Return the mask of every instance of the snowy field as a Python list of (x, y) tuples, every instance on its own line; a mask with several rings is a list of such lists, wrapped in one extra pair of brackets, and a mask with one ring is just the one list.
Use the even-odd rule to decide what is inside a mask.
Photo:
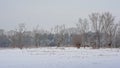
[(0, 68), (120, 68), (120, 49), (110, 49), (108, 48), (104, 49), (100, 49), (82, 48), (79, 49), (70, 47), (64, 48), (58, 48), (54, 47), (52, 48), (46, 47), (48, 48), (42, 47), (44, 48), (39, 48), (25, 49), (19, 50), (21, 49), (0, 49)]

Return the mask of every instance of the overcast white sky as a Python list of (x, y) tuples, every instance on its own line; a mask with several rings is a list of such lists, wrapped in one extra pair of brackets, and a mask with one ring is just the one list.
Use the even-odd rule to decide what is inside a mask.
[(67, 25), (69, 27), (75, 26), (75, 23), (77, 23), (79, 17), (83, 17), (84, 18), (88, 16), (91, 12), (103, 12), (108, 11), (112, 13), (112, 14), (118, 18), (120, 18), (120, 0), (0, 0), (0, 28), (7, 30), (10, 30), (16, 28), (17, 24), (22, 23), (26, 23), (28, 29), (32, 29), (34, 27), (38, 25), (40, 25), (41, 28), (49, 29), (54, 26), (58, 24), (58, 25), (63, 24)]

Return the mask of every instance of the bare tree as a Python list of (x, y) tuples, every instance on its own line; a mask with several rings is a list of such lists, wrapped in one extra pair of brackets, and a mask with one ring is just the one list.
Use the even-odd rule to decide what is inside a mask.
[(106, 12), (102, 14), (101, 17), (100, 22), (102, 23), (103, 29), (103, 33), (105, 34), (106, 38), (105, 37), (106, 41), (106, 44), (104, 44), (109, 46), (107, 47), (111, 47), (113, 45), (113, 41), (115, 38), (117, 27), (117, 23), (116, 25), (114, 21), (115, 19), (112, 15), (111, 13), (107, 12)]
[(41, 36), (39, 30), (39, 26), (35, 26), (37, 27), (33, 30), (34, 36), (34, 42), (36, 47), (39, 47), (40, 45), (40, 38)]
[(56, 41), (57, 47), (61, 47), (59, 46), (62, 45), (64, 41), (65, 36), (64, 38), (65, 34), (65, 25), (60, 25), (62, 26), (56, 25), (58, 26), (55, 26), (54, 30)]
[(96, 44), (98, 48), (101, 46), (101, 33), (104, 33), (105, 35), (105, 42), (106, 40), (105, 44), (106, 42), (105, 47), (107, 44), (107, 47), (111, 47), (113, 44), (114, 39), (115, 39), (117, 27), (117, 24), (115, 24), (114, 19), (116, 19), (112, 16), (113, 15), (108, 12), (106, 12), (102, 14), (97, 13), (93, 13), (89, 16), (92, 23), (93, 30), (96, 32), (96, 40), (97, 40)]
[(117, 31), (116, 42), (116, 46), (119, 47), (120, 47), (120, 41), (119, 43), (120, 37), (120, 21), (119, 24)]
[(22, 49), (24, 45), (23, 40), (24, 42), (23, 37), (24, 39), (24, 33), (26, 29), (25, 24), (24, 23), (20, 23), (18, 26), (18, 29), (17, 27), (16, 32), (13, 37), (14, 37), (13, 41), (14, 40), (13, 42), (15, 42), (17, 47), (21, 48)]
[(93, 30), (96, 34), (96, 47), (99, 48), (100, 48), (100, 43), (101, 45), (100, 41), (101, 42), (100, 38), (100, 34), (102, 30), (103, 26), (102, 27), (102, 22), (100, 22), (100, 14), (98, 13), (91, 13), (93, 14), (89, 15), (90, 20), (91, 20)]
[(8, 39), (5, 33), (4, 29), (0, 29), (0, 47), (8, 47), (9, 46), (8, 41)]
[(80, 48), (82, 43), (82, 40), (81, 35), (73, 35), (72, 38), (73, 44), (78, 48)]
[(81, 40), (81, 45), (85, 47), (86, 44), (84, 43), (87, 41), (85, 41), (87, 37), (86, 34), (89, 30), (89, 24), (87, 19), (81, 19), (80, 17), (79, 21), (80, 22), (76, 24), (78, 30), (81, 37), (80, 36)]
[(9, 31), (10, 35), (9, 36), (11, 43), (11, 47), (13, 47), (13, 48), (17, 47), (17, 40), (16, 31)]
[(109, 35), (108, 38), (109, 38), (108, 41), (108, 47), (114, 47), (113, 44), (114, 46), (113, 42), (115, 39), (116, 33), (117, 25), (111, 25), (110, 30), (109, 28), (108, 35)]

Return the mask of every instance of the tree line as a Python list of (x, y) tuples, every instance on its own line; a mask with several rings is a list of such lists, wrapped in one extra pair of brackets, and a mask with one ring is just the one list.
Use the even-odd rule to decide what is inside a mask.
[(54, 27), (54, 28), (50, 30), (52, 31), (48, 31), (43, 29), (39, 29), (39, 27), (38, 26), (31, 31), (27, 31), (26, 25), (23, 23), (19, 24), (17, 29), (13, 30), (12, 30), (5, 32), (4, 29), (0, 29), (0, 47), (18, 48), (23, 48), (40, 47), (50, 47), (54, 46), (61, 47), (71, 47), (71, 46), (79, 48), (82, 47), (102, 48), (108, 47), (115, 48), (119, 48), (120, 46), (120, 21), (116, 22), (115, 18), (112, 14), (108, 12), (103, 12), (105, 13), (92, 13), (88, 16), (88, 20), (87, 18), (79, 18), (78, 23), (76, 23), (76, 27), (66, 28), (66, 26), (64, 25), (58, 25)]

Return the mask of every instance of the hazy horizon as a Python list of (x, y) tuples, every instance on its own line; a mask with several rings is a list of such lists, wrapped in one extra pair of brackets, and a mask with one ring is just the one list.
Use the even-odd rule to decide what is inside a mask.
[(120, 17), (120, 8), (119, 10), (120, 4), (120, 0), (0, 0), (0, 29), (11, 30), (16, 28), (19, 23), (25, 23), (27, 26), (28, 30), (30, 30), (37, 26), (38, 24), (40, 27), (41, 28), (48, 29), (48, 30), (56, 25), (60, 25), (64, 24), (68, 27), (74, 27), (76, 22), (78, 22), (78, 18), (83, 17), (81, 18), (86, 18), (90, 14), (93, 12), (108, 12), (108, 11), (113, 14), (116, 18), (117, 19), (119, 19)]

